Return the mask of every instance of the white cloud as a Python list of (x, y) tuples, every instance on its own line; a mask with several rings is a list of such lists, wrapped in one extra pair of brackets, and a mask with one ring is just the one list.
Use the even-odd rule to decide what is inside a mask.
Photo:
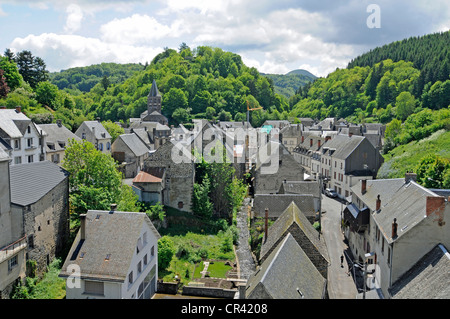
[(162, 52), (163, 48), (144, 46), (131, 46), (126, 44), (114, 43), (107, 43), (95, 38), (89, 38), (76, 35), (60, 35), (52, 33), (45, 33), (40, 35), (30, 35), (24, 38), (16, 38), (11, 45), (11, 49), (15, 52), (25, 50), (30, 50), (34, 55), (42, 57), (46, 63), (48, 70), (52, 72), (74, 67), (91, 65), (105, 62), (128, 63), (141, 63), (150, 62), (156, 54)]
[(65, 27), (64, 28), (65, 31), (71, 33), (78, 30), (80, 28), (82, 19), (83, 19), (83, 13), (81, 7), (75, 4), (71, 4), (66, 8), (66, 13), (68, 14)]
[(147, 43), (156, 40), (163, 39), (169, 37), (178, 37), (182, 32), (180, 28), (180, 23), (175, 20), (171, 26), (164, 25), (160, 23), (154, 18), (147, 15), (133, 14), (132, 16), (122, 19), (115, 19), (101, 26), (100, 30), (102, 35), (102, 39), (111, 43), (121, 43), (130, 44)]

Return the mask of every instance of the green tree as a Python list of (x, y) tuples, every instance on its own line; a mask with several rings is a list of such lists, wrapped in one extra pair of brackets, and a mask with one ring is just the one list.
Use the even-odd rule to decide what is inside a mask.
[(213, 213), (213, 205), (211, 201), (209, 196), (210, 190), (210, 180), (207, 173), (204, 177), (203, 175), (202, 183), (194, 183), (192, 202), (192, 211), (199, 216), (207, 220), (211, 218)]
[(438, 155), (428, 155), (423, 158), (417, 166), (415, 171), (417, 175), (417, 179), (418, 183), (425, 187), (430, 188), (448, 188), (450, 185), (450, 160), (449, 160)]
[(7, 58), (8, 57), (0, 57), (0, 69), (4, 70), (4, 75), (6, 79), (6, 81), (11, 91), (13, 91), (17, 88), (21, 86), (23, 79), (19, 72), (19, 71), (15, 63)]
[(172, 259), (175, 253), (175, 245), (173, 241), (170, 237), (164, 236), (162, 236), (158, 241), (158, 269), (161, 271), (165, 270), (169, 266)]
[(23, 50), (16, 55), (15, 59), (19, 72), (22, 76), (24, 80), (29, 83), (32, 88), (36, 88), (37, 84), (40, 82), (49, 80), (49, 73), (46, 69), (46, 64), (41, 58), (33, 56), (31, 52), (27, 50)]
[(10, 90), (10, 89), (6, 81), (6, 77), (4, 76), (4, 72), (1, 68), (0, 71), (0, 97), (6, 97), (8, 94)]
[(184, 108), (178, 108), (173, 112), (172, 117), (175, 122), (175, 125), (186, 123), (190, 120), (190, 114), (188, 110)]
[(102, 121), (102, 124), (111, 136), (111, 143), (113, 143), (119, 135), (124, 134), (125, 132), (123, 127), (115, 123), (110, 120), (106, 120), (108, 121)]
[(111, 156), (95, 149), (94, 145), (86, 140), (78, 141), (71, 139), (66, 150), (62, 166), (70, 173), (69, 177), (70, 199), (73, 211), (78, 215), (85, 212), (89, 209), (93, 209), (108, 210), (113, 202), (117, 204), (119, 209), (123, 208), (136, 210), (136, 199), (130, 191), (130, 187), (122, 184), (122, 175), (117, 169), (117, 164)]
[(43, 81), (45, 82), (39, 82), (36, 87), (35, 89), (36, 95), (36, 100), (40, 103), (44, 105), (46, 105), (52, 108), (53, 109), (57, 109), (59, 105), (57, 104), (58, 99), (59, 91), (57, 86), (47, 81)]
[(397, 96), (396, 101), (396, 107), (397, 117), (399, 117), (402, 121), (406, 120), (408, 116), (414, 112), (416, 105), (416, 101), (414, 97), (411, 93), (407, 92), (402, 92)]
[(172, 117), (173, 112), (178, 108), (187, 108), (188, 104), (187, 98), (182, 90), (177, 88), (171, 88), (168, 93), (165, 94), (163, 98), (163, 110), (162, 108), (163, 113), (167, 115), (168, 117)]

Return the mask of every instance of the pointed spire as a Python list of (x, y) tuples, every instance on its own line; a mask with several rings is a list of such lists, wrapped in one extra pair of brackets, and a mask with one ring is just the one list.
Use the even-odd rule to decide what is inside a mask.
[(156, 82), (157, 81), (153, 80), (151, 88), (149, 95), (150, 96), (152, 97), (161, 96), (157, 87)]

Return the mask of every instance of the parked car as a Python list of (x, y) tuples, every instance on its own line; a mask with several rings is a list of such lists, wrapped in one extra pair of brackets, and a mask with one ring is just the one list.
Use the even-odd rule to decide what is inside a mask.
[(334, 189), (328, 188), (325, 190), (325, 194), (329, 197), (333, 198), (337, 197), (337, 193)]

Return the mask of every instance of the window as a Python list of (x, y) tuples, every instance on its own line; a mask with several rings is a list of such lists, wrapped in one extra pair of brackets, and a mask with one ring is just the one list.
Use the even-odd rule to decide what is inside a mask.
[(82, 133), (82, 139), (86, 139), (86, 133)]
[(16, 139), (15, 141), (14, 139), (14, 148), (15, 150), (19, 150), (20, 148), (20, 139)]
[(17, 164), (21, 164), (22, 162), (21, 156), (16, 157), (14, 159), (14, 163)]
[(27, 140), (27, 144), (28, 148), (29, 148), (33, 147), (33, 138), (28, 138)]
[(147, 265), (148, 261), (148, 259), (147, 254), (146, 254), (143, 259), (144, 265), (144, 266)]
[(34, 239), (33, 235), (29, 235), (28, 238), (28, 247), (30, 248), (34, 248)]
[(87, 281), (86, 279), (85, 284), (85, 288), (84, 293), (88, 294), (103, 295), (104, 295), (104, 284), (103, 282), (91, 281)]
[(154, 257), (154, 246), (152, 246), (151, 249), (151, 256)]
[(137, 265), (137, 271), (139, 275), (142, 271), (142, 264), (140, 260)]
[(110, 142), (107, 142), (106, 145), (106, 149), (109, 150), (110, 150), (111, 146)]
[(128, 283), (131, 284), (133, 283), (133, 271), (131, 271), (128, 276)]
[(28, 134), (32, 133), (31, 132), (31, 126), (28, 126), (27, 129)]
[(32, 163), (33, 161), (33, 155), (29, 155), (28, 157), (27, 155), (28, 161), (28, 163)]
[(8, 261), (8, 270), (11, 271), (14, 267), (18, 265), (18, 262), (17, 255), (14, 256), (10, 259)]
[(99, 150), (102, 151), (103, 151), (103, 143), (100, 143), (99, 146)]

